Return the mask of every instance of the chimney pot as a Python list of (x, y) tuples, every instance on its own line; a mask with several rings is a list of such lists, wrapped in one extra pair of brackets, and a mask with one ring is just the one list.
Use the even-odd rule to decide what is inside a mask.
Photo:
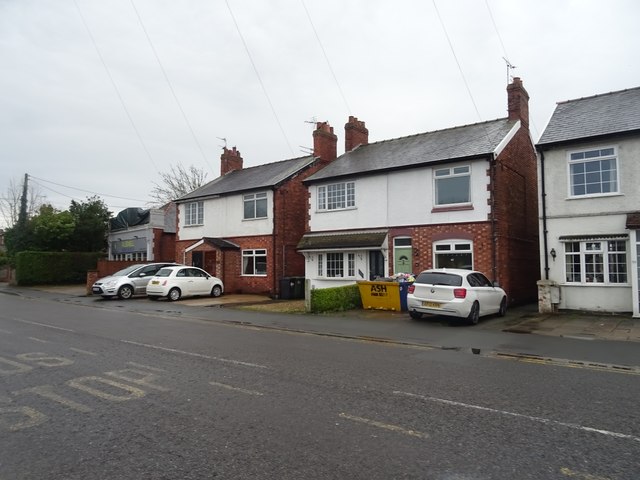
[(223, 152), (221, 156), (221, 177), (232, 171), (237, 170), (241, 170), (243, 167), (243, 160), (240, 151), (237, 150), (235, 146), (231, 150), (226, 147), (223, 147)]
[(521, 120), (523, 127), (528, 129), (529, 125), (529, 105), (528, 107), (529, 96), (524, 86), (520, 77), (514, 77), (512, 83), (507, 86), (508, 102), (508, 116), (509, 120)]
[(365, 121), (359, 121), (357, 117), (349, 116), (349, 120), (345, 125), (345, 152), (350, 151), (361, 145), (368, 145), (368, 130), (365, 125)]

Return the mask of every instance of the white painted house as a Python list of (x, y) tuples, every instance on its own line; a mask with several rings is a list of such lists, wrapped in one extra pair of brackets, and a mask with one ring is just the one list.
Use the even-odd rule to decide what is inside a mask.
[(399, 273), (417, 273), (430, 267), (455, 267), (481, 270), (506, 288), (513, 304), (535, 300), (538, 275), (537, 191), (535, 150), (528, 129), (528, 95), (518, 77), (507, 88), (508, 116), (500, 119), (371, 143), (364, 123), (351, 116), (345, 127), (345, 153), (304, 181), (309, 190), (309, 215), (307, 231), (298, 244), (298, 249), (305, 257), (305, 276), (313, 288), (336, 287)]
[(639, 292), (640, 214), (640, 87), (559, 103), (537, 145), (541, 199), (540, 210), (542, 285), (546, 285), (552, 308), (615, 312), (633, 312), (634, 317), (640, 316)]

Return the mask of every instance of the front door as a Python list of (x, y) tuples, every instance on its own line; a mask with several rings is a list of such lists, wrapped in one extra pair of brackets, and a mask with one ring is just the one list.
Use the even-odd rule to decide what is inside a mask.
[(384, 258), (381, 251), (369, 251), (369, 280), (373, 280), (377, 277), (386, 277), (384, 266)]
[(196, 252), (192, 252), (192, 266), (193, 266), (204, 269), (204, 252), (198, 251), (194, 251)]
[(207, 251), (204, 256), (204, 267), (201, 267), (211, 275), (216, 276), (216, 270), (215, 266), (216, 262), (216, 251)]

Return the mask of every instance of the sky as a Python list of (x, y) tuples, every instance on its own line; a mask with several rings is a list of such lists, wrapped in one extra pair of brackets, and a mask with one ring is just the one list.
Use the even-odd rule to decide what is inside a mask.
[[(97, 194), (114, 214), (127, 207), (150, 208), (153, 184), (161, 184), (160, 174), (179, 164), (205, 170), (208, 182), (219, 176), (222, 146), (237, 147), (247, 167), (308, 155), (315, 121), (329, 121), (338, 137), (338, 155), (344, 151), (344, 126), (350, 114), (365, 122), (372, 142), (506, 117), (506, 86), (512, 76), (520, 77), (530, 96), (531, 135), (537, 142), (558, 102), (640, 86), (640, 1), (629, 0), (219, 0), (0, 0), (0, 197), (6, 197), (10, 182), (21, 186), (25, 173), (47, 203), (66, 211), (72, 199), (80, 202)], [(8, 221), (0, 216), (0, 228)]]

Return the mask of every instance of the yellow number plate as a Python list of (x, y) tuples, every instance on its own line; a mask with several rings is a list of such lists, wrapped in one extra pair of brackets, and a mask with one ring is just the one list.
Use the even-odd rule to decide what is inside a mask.
[(433, 308), (440, 308), (441, 304), (439, 303), (434, 302), (430, 302), (424, 301), (422, 303), (424, 307)]
[(159, 281), (152, 281), (151, 284), (156, 285), (160, 284), (159, 283)]

